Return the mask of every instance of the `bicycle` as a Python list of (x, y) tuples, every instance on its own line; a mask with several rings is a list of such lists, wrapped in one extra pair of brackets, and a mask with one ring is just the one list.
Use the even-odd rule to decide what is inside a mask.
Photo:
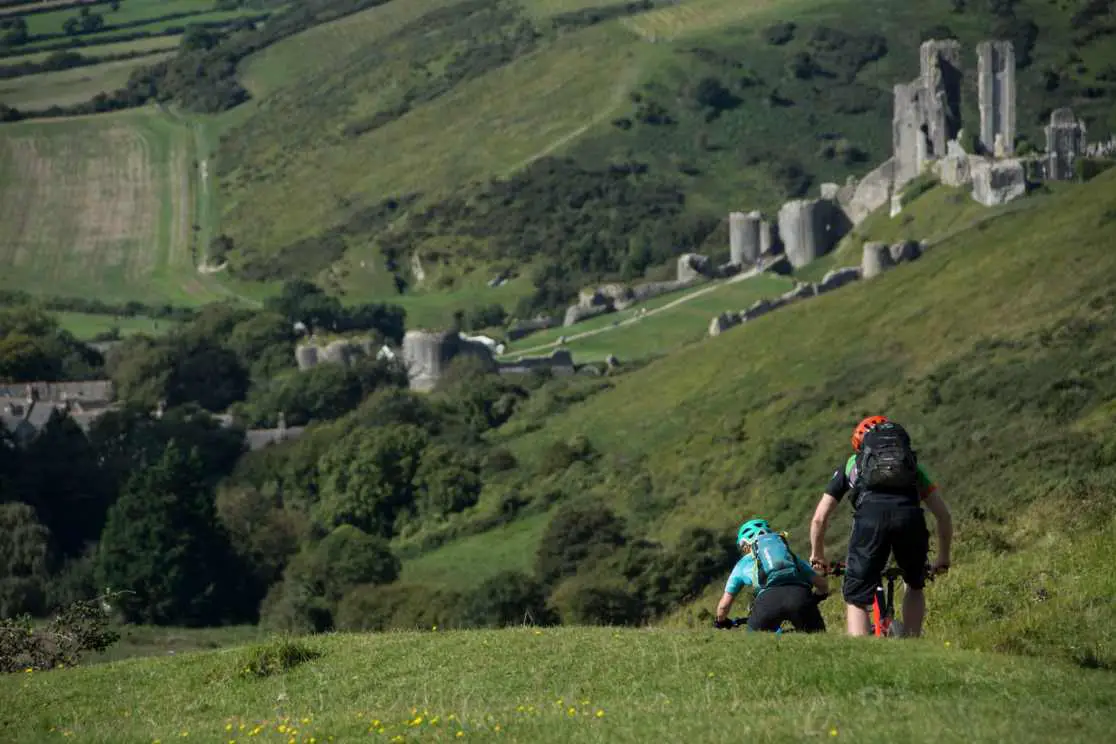
[[(894, 602), (895, 580), (902, 577), (902, 572), (897, 566), (891, 565), (883, 572), (882, 577), (886, 583), (886, 589), (882, 586), (877, 586), (874, 594), (870, 622), (873, 635), (879, 637), (898, 637), (903, 635), (903, 627), (901, 621), (894, 617)], [(832, 562), (826, 569), (826, 575), (843, 576), (846, 572), (846, 565), (841, 562)], [(930, 581), (934, 580), (934, 575), (929, 564), (925, 564), (925, 580)]]

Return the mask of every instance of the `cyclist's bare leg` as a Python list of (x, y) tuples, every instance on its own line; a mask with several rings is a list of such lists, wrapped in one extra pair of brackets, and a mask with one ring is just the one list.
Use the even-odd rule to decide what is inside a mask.
[(921, 635), (922, 627), (925, 614), (925, 595), (923, 589), (913, 589), (907, 586), (902, 604), (903, 635), (909, 637), (917, 637)]
[(847, 604), (847, 631), (849, 636), (869, 636), (871, 632), (869, 612), (867, 608), (857, 606), (851, 604)]

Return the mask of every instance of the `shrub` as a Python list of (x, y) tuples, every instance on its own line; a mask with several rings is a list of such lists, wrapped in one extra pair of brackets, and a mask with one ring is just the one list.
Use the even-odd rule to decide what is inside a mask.
[(900, 197), (902, 205), (906, 206), (915, 200), (920, 196), (928, 192), (940, 184), (939, 179), (929, 174), (924, 174), (919, 176), (909, 183), (903, 190)]
[(504, 571), (488, 579), (469, 594), (463, 613), (462, 621), (466, 626), (497, 627), (525, 624), (546, 625), (552, 621), (551, 613), (547, 607), (544, 587), (535, 579), (518, 571)]
[(279, 637), (264, 643), (252, 646), (244, 654), (238, 668), (240, 676), (250, 678), (262, 678), (284, 673), (300, 665), (316, 659), (323, 655), (321, 651), (302, 641), (288, 637)]
[(779, 46), (783, 45), (793, 40), (797, 25), (793, 22), (782, 22), (770, 26), (764, 31), (764, 35), (768, 43), (772, 45)]
[(551, 604), (565, 625), (634, 625), (640, 622), (643, 614), (641, 604), (625, 582), (620, 580), (594, 577), (575, 577), (562, 583), (550, 597)]
[(430, 629), (434, 627), (452, 627), (459, 623), (458, 618), (465, 597), (455, 591), (437, 587), (399, 583), (383, 586), (370, 585), (357, 587), (347, 594), (338, 605), (336, 616), (338, 629), (348, 631), (382, 631), (390, 629)]
[(588, 438), (583, 435), (576, 435), (569, 440), (553, 442), (544, 452), (539, 465), (539, 474), (546, 475), (558, 473), (567, 469), (576, 462), (592, 462), (598, 455)]
[(812, 449), (811, 443), (790, 438), (779, 438), (768, 442), (763, 446), (761, 466), (768, 472), (774, 474), (780, 474), (785, 472), (796, 463), (805, 459), (810, 453)]
[(87, 653), (104, 651), (119, 639), (119, 633), (109, 628), (109, 600), (120, 593), (113, 593), (90, 600), (77, 601), (65, 607), (44, 626), (35, 627), (29, 615), (0, 620), (0, 672), (15, 672), (29, 670), (47, 670), (63, 666), (73, 666)]
[(536, 571), (542, 581), (549, 585), (566, 576), (576, 573), (580, 565), (612, 553), (627, 540), (624, 523), (612, 512), (604, 506), (571, 504), (560, 509), (551, 520), (541, 540), (536, 557)]
[(1084, 183), (1089, 181), (1116, 165), (1116, 159), (1086, 157), (1088, 158), (1078, 158), (1074, 163), (1077, 180)]

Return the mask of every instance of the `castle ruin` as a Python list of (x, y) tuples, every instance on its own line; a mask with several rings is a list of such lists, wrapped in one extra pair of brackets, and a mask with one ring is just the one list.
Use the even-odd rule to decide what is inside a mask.
[(1075, 162), (1086, 150), (1086, 129), (1084, 123), (1075, 117), (1072, 110), (1068, 108), (1060, 108), (1052, 112), (1050, 122), (1045, 128), (1047, 150), (1045, 168), (1047, 178), (1051, 180), (1071, 180), (1075, 173)]
[(984, 151), (998, 158), (1013, 156), (1016, 131), (1015, 80), (1015, 57), (1013, 44), (1009, 41), (985, 41), (977, 44), (978, 68), (978, 89), (980, 120), (980, 144)]
[(893, 116), (894, 188), (898, 189), (919, 175), (927, 161), (946, 155), (948, 142), (957, 138), (961, 128), (961, 47), (959, 41), (952, 40), (926, 40), (920, 47), (920, 76), (909, 83), (896, 84), (893, 89), (894, 101)]

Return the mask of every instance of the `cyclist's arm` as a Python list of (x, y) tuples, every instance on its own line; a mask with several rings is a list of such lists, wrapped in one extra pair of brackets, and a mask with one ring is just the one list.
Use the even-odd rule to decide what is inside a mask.
[(940, 492), (936, 488), (924, 498), (924, 504), (931, 512), (935, 518), (938, 540), (938, 553), (936, 561), (938, 565), (949, 566), (951, 558), (951, 546), (953, 533), (952, 518), (949, 508), (941, 497)]
[(727, 619), (729, 611), (735, 599), (735, 595), (725, 592), (722, 597), (716, 609), (716, 619), (719, 621), (723, 621)]
[(810, 527), (810, 537), (811, 547), (810, 562), (825, 562), (825, 555), (824, 544), (827, 527), (830, 519), (839, 502), (838, 498), (827, 492), (823, 494), (817, 505)]

